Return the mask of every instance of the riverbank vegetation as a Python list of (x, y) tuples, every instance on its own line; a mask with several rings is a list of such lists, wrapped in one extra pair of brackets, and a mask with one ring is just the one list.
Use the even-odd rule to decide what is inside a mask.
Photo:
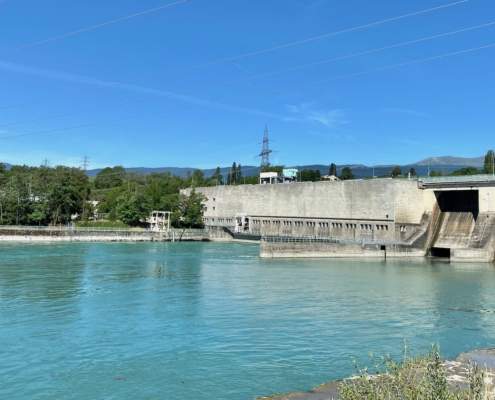
[[(0, 225), (34, 225), (41, 226), (66, 224), (78, 220), (85, 226), (123, 227), (144, 225), (152, 210), (172, 211), (171, 222), (178, 227), (197, 228), (202, 227), (203, 203), (206, 197), (194, 191), (188, 196), (180, 194), (180, 189), (194, 187), (211, 185), (211, 179), (206, 179), (199, 170), (183, 178), (165, 173), (146, 175), (126, 172), (123, 167), (105, 168), (91, 181), (82, 169), (59, 166), (52, 168), (45, 166), (36, 167), (22, 166), (13, 166), (9, 171), (0, 163)], [(93, 222), (98, 219), (106, 221)]]
[(404, 351), (401, 361), (397, 363), (389, 356), (381, 357), (378, 361), (371, 355), (373, 366), (369, 368), (362, 368), (356, 364), (356, 376), (343, 382), (340, 389), (340, 400), (387, 400), (392, 399), (415, 400), (490, 400), (489, 388), (484, 385), (484, 373), (474, 364), (469, 364), (469, 369), (466, 381), (461, 384), (455, 384), (448, 381), (447, 374), (439, 354), (438, 346), (432, 346), (427, 356), (409, 359)]

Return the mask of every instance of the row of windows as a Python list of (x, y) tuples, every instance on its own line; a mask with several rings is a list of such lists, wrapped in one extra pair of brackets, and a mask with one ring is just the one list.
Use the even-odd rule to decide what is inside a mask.
[[(276, 226), (292, 226), (292, 221), (284, 221), (276, 220), (272, 221), (268, 220), (261, 220), (253, 219), (252, 222), (255, 225), (260, 225), (262, 224), (266, 226), (272, 224)], [(294, 226), (299, 227), (316, 227), (317, 222), (309, 221), (294, 221)], [(229, 218), (219, 218), (217, 223), (233, 223), (235, 219)], [(360, 224), (360, 230), (373, 230), (373, 225), (371, 224)], [(335, 229), (343, 229), (343, 224), (339, 222), (332, 222), (331, 227)], [(376, 225), (375, 228), (376, 230), (380, 230), (389, 231), (389, 226), (387, 225)], [(357, 229), (357, 224), (353, 223), (346, 223), (345, 226), (346, 229)], [(329, 228), (329, 222), (318, 222), (318, 228)], [(406, 232), (406, 226), (400, 225), (400, 232)], [(209, 218), (203, 218), (203, 222), (209, 222)], [(211, 222), (215, 222), (215, 218), (211, 218)]]
[[(217, 222), (222, 223), (233, 223), (234, 221), (234, 219), (230, 218), (218, 218)], [(210, 220), (210, 219), (206, 217), (207, 218), (203, 218), (204, 223), (205, 222), (209, 222)], [(215, 218), (211, 218), (211, 222), (215, 222)]]

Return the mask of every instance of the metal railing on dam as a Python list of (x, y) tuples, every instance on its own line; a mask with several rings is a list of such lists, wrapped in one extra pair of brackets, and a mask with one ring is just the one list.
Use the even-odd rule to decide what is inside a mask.
[(207, 227), (234, 227), (237, 225), (233, 222), (205, 222), (204, 226), (205, 225)]
[(492, 174), (486, 174), (482, 175), (451, 176), (433, 177), (418, 177), (418, 187), (421, 189), (450, 188), (457, 188), (487, 186), (495, 186), (495, 176)]
[(326, 243), (349, 244), (365, 244), (388, 245), (409, 245), (408, 242), (395, 241), (383, 240), (376, 240), (369, 238), (355, 238), (357, 239), (341, 237), (315, 236), (304, 235), (300, 236), (262, 236), (261, 241), (269, 243)]
[(64, 225), (58, 226), (35, 226), (13, 225), (0, 225), (0, 230), (14, 230), (27, 231), (31, 230), (42, 231), (64, 231), (87, 232), (125, 232), (148, 233), (157, 232), (186, 233), (196, 233), (207, 234), (207, 229), (190, 229), (172, 228), (168, 230), (160, 231), (154, 231), (149, 228), (141, 228), (119, 227), (118, 228), (112, 227), (77, 227)]

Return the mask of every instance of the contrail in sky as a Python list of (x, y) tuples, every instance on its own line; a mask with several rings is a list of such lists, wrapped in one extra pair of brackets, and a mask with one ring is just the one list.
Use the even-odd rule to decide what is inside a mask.
[(238, 67), (240, 69), (252, 76), (256, 76), (241, 66), (235, 63), (233, 64)]

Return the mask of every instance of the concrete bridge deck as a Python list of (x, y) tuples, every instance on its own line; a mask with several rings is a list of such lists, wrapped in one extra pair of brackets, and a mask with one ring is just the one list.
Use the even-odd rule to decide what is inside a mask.
[(495, 176), (490, 174), (491, 175), (481, 175), (459, 176), (433, 177), (418, 177), (418, 189), (449, 190), (449, 191), (456, 190), (475, 190), (481, 187), (495, 187)]

